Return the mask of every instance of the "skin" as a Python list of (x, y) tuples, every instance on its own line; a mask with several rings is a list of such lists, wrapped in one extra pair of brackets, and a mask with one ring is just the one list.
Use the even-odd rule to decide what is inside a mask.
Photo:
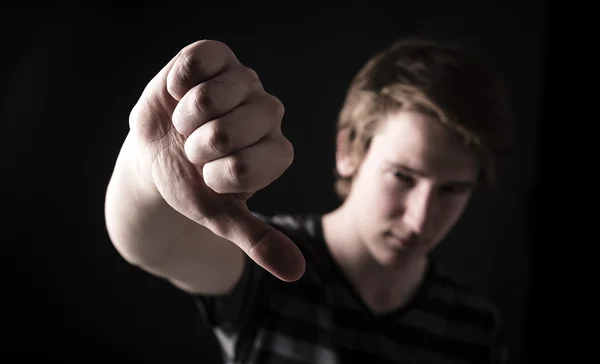
[(477, 161), (473, 153), (464, 145), (459, 137), (431, 116), (409, 111), (401, 111), (387, 117), (373, 139), (365, 157), (359, 165), (340, 148), (337, 157), (337, 168), (342, 176), (354, 176), (350, 193), (344, 203), (336, 210), (324, 216), (323, 221), (327, 244), (335, 258), (362, 296), (374, 311), (386, 311), (400, 306), (410, 298), (421, 282), (427, 265), (428, 255), (444, 238), (460, 218), (471, 197), (478, 175)]
[[(187, 292), (214, 295), (227, 294), (239, 279), (245, 263), (244, 254), (282, 281), (295, 281), (303, 275), (306, 263), (299, 249), (282, 233), (259, 220), (248, 211), (246, 200), (278, 178), (293, 162), (293, 146), (280, 130), (284, 109), (280, 101), (265, 91), (256, 73), (242, 64), (227, 45), (216, 41), (202, 40), (185, 47), (150, 81), (132, 110), (129, 119), (130, 130), (119, 153), (106, 193), (105, 214), (108, 233), (118, 252), (129, 262), (151, 273), (166, 279)], [(385, 120), (373, 139), (368, 153), (360, 163), (339, 151), (336, 157), (339, 174), (354, 177), (350, 195), (340, 207), (322, 218), (327, 246), (367, 304), (376, 312), (383, 312), (405, 303), (421, 282), (427, 263), (427, 255), (443, 238), (458, 220), (470, 197), (477, 173), (475, 158), (457, 137), (432, 118), (417, 113), (399, 112)]]
[(300, 250), (282, 233), (253, 216), (245, 203), (255, 192), (275, 181), (291, 165), (294, 155), (293, 146), (280, 130), (284, 109), (280, 100), (265, 91), (256, 73), (241, 63), (226, 43), (210, 40), (200, 40), (185, 47), (166, 64), (147, 85), (129, 114), (129, 131), (115, 164), (105, 197), (105, 217), (107, 229), (114, 246), (124, 259), (148, 272), (166, 279), (185, 291), (206, 294), (225, 294), (237, 281), (242, 271), (245, 253), (258, 264), (281, 280), (294, 282), (304, 274), (305, 262)]

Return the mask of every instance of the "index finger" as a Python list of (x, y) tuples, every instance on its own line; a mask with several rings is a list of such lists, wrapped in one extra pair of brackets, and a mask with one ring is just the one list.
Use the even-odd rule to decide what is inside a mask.
[(201, 40), (193, 43), (182, 49), (176, 58), (174, 63), (168, 73), (166, 81), (166, 87), (170, 95), (178, 101), (192, 88), (198, 84), (216, 76), (233, 65), (239, 62), (230, 48), (225, 44), (221, 42), (212, 40)]

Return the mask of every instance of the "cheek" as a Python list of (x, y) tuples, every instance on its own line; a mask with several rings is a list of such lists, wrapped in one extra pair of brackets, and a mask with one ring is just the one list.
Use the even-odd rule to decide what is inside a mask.
[(399, 204), (397, 203), (401, 198), (401, 191), (399, 191), (398, 186), (395, 180), (390, 181), (383, 178), (378, 181), (374, 182), (371, 187), (369, 193), (371, 202), (369, 208), (369, 213), (378, 218), (391, 218), (402, 212), (399, 209)]

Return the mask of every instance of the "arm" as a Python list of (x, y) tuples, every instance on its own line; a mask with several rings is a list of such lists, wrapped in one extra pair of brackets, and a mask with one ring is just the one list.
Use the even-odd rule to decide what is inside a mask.
[(119, 154), (106, 192), (105, 207), (106, 226), (111, 240), (125, 260), (153, 274), (163, 277), (184, 290), (198, 294), (224, 294), (238, 281), (244, 265), (245, 254), (280, 279), (292, 281), (300, 277), (304, 269), (304, 260), (298, 248), (283, 234), (260, 220), (248, 211), (246, 201), (257, 190), (265, 187), (278, 178), (291, 163), (293, 153), (290, 142), (281, 134), (282, 107), (280, 101), (265, 92), (255, 72), (241, 65), (227, 45), (212, 41), (200, 41), (187, 46), (161, 70), (145, 89), (130, 115), (130, 129)]
[(116, 249), (126, 261), (150, 273), (166, 279), (179, 288), (191, 293), (214, 294), (226, 293), (238, 280), (243, 268), (243, 250), (229, 241), (216, 235), (207, 228), (187, 218), (170, 206), (153, 186), (141, 186), (134, 173), (132, 152), (134, 140), (129, 134), (124, 143), (115, 165), (106, 193), (105, 204), (105, 216), (107, 231)]

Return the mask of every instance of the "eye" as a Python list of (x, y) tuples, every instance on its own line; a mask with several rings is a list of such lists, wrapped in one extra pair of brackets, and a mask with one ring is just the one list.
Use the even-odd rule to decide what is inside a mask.
[(441, 192), (448, 194), (455, 194), (459, 195), (468, 193), (472, 190), (472, 186), (469, 184), (464, 184), (460, 183), (462, 184), (450, 184), (444, 185), (440, 187)]
[(414, 181), (413, 177), (410, 176), (405, 173), (396, 170), (395, 172), (394, 170), (394, 176), (399, 180), (405, 183), (412, 184), (414, 183)]

